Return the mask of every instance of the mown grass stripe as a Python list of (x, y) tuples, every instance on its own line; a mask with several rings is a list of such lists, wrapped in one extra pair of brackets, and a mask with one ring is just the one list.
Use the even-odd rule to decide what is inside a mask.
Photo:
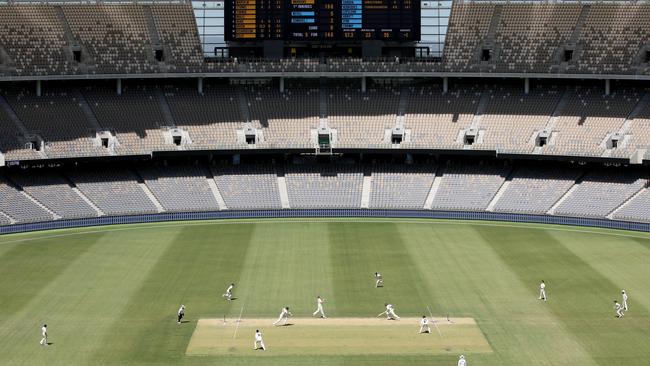
[[(138, 364), (163, 360), (178, 360), (183, 354), (198, 318), (208, 316), (213, 317), (220, 316), (232, 306), (220, 297), (225, 284), (239, 276), (249, 241), (250, 231), (237, 226), (224, 227), (216, 233), (210, 226), (184, 228), (175, 236), (131, 297), (104, 340), (106, 347), (104, 351), (100, 350), (94, 357), (95, 364), (104, 364), (117, 360), (122, 365)], [(175, 318), (176, 312), (182, 302), (187, 306), (187, 319), (189, 323), (178, 325)], [(154, 232), (148, 240), (152, 241), (161, 240)]]
[[(11, 245), (0, 257), (0, 295), (0, 308), (3, 314), (0, 318), (0, 331), (5, 328), (7, 322), (14, 319), (20, 311), (25, 311), (31, 302), (37, 301), (42, 291), (47, 288), (73, 263), (91, 248), (97, 242), (102, 238), (104, 234), (95, 234), (84, 237), (73, 238), (63, 241), (56, 239), (47, 239), (33, 245)], [(40, 313), (38, 319), (34, 319), (34, 324), (47, 319), (47, 313)], [(2, 346), (4, 342), (0, 342), (0, 351)]]
[(245, 303), (244, 317), (271, 317), (278, 316), (283, 306), (288, 306), (296, 316), (308, 316), (315, 310), (315, 297), (319, 295), (326, 299), (325, 308), (326, 314), (335, 315), (338, 310), (332, 283), (332, 267), (329, 255), (329, 238), (327, 224), (314, 223), (295, 225), (279, 223), (275, 225), (258, 225), (254, 227), (251, 243), (243, 267), (240, 283), (241, 302), (235, 310), (240, 311), (240, 305)]
[[(530, 283), (529, 292), (530, 296), (537, 296), (537, 283), (543, 278), (547, 283), (548, 302), (540, 305), (547, 306), (557, 319), (563, 322), (565, 326), (599, 365), (625, 364), (630, 365), (641, 365), (647, 363), (633, 356), (640, 349), (646, 349), (650, 346), (646, 331), (650, 318), (643, 316), (639, 318), (615, 319), (611, 300), (618, 297), (617, 286), (582, 259), (567, 249), (568, 243), (563, 243), (544, 230), (527, 231), (523, 230), (513, 230), (505, 232), (499, 229), (482, 227), (477, 229), (484, 241), (492, 247), (513, 272), (517, 274), (523, 283)], [(623, 337), (627, 340), (621, 343)]]
[[(511, 270), (472, 227), (462, 230), (447, 226), (402, 227), (405, 237), (411, 238), (409, 247), (414, 265), (423, 273), (428, 273), (427, 292), (438, 302), (433, 313), (443, 314), (448, 311), (454, 316), (470, 316), (475, 317), (495, 352), (494, 355), (471, 355), (472, 361), (484, 364), (507, 365), (512, 364), (545, 365), (551, 360), (555, 364), (569, 363), (583, 365), (595, 365), (589, 355), (555, 317), (546, 309), (538, 304), (535, 297), (531, 297), (526, 284), (519, 281), (518, 275)], [(558, 351), (551, 354), (544, 353), (548, 348)]]
[[(424, 289), (422, 279), (419, 272), (413, 268), (410, 256), (405, 246), (403, 238), (398, 229), (398, 224), (376, 223), (361, 225), (351, 223), (329, 224), (330, 241), (330, 251), (338, 310), (348, 316), (370, 316), (381, 313), (384, 309), (384, 303), (392, 303), (398, 315), (417, 315), (425, 311), (428, 304), (427, 296), (423, 293)], [(375, 289), (374, 272), (380, 272), (384, 279), (384, 287)]]

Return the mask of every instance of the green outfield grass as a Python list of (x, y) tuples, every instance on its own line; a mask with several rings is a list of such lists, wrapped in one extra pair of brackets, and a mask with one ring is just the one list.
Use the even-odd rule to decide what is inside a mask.
[[(325, 365), (455, 365), (457, 353), (432, 353), (351, 354), (346, 352), (262, 355), (252, 350), (253, 335), (244, 326), (238, 336), (250, 343), (251, 351), (228, 355), (190, 356), (187, 351), (200, 319), (238, 318), (242, 306), (244, 319), (277, 317), (281, 307), (288, 304), (297, 317), (310, 317), (317, 294), (327, 299), (325, 309), (330, 319), (374, 317), (383, 310), (383, 302), (392, 302), (401, 317), (416, 317), (426, 314), (428, 305), (434, 314), (474, 319), (491, 352), (467, 351), (468, 365), (510, 366), (529, 365), (649, 365), (650, 357), (650, 235), (632, 232), (553, 226), (474, 222), (399, 220), (333, 220), (275, 220), (149, 224), (66, 230), (0, 236), (0, 365)], [(611, 301), (619, 298), (622, 287), (630, 293), (630, 310), (624, 319), (615, 319)], [(51, 347), (39, 347), (39, 327), (44, 322), (49, 325)], [(229, 282), (236, 282), (235, 301), (227, 302), (220, 297)], [(548, 303), (536, 300), (539, 280), (547, 281)], [(181, 302), (187, 306), (186, 323), (178, 325), (174, 316)], [(385, 277), (385, 288), (375, 289), (372, 274), (379, 270)], [(265, 341), (275, 350), (282, 344), (272, 344), (273, 336)]]

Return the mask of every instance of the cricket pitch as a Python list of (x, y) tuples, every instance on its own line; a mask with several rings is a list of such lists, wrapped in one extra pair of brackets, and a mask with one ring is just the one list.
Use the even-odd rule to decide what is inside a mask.
[[(186, 354), (191, 356), (250, 355), (268, 356), (289, 355), (347, 355), (430, 354), (491, 353), (492, 349), (473, 318), (451, 318), (449, 322), (445, 319), (436, 321), (442, 336), (438, 334), (435, 326), (431, 323), (431, 334), (418, 334), (420, 318), (402, 318), (398, 321), (390, 321), (383, 318), (291, 318), (287, 326), (272, 326), (274, 319), (266, 319), (242, 319), (237, 328), (237, 320), (229, 320), (225, 323), (220, 319), (200, 319), (189, 343)], [(262, 332), (267, 351), (253, 351), (254, 335), (256, 328)]]

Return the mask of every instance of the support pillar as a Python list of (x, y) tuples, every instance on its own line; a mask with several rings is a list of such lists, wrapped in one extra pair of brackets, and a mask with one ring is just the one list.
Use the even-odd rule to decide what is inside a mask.
[(280, 93), (284, 93), (285, 89), (285, 82), (283, 77), (280, 77), (279, 83)]
[(606, 79), (605, 82), (605, 95), (609, 96), (611, 91), (611, 81), (610, 79)]
[(445, 95), (448, 91), (448, 77), (443, 77), (443, 93), (445, 93)]
[(361, 80), (361, 89), (362, 93), (365, 93), (366, 91), (366, 77), (362, 77)]
[(42, 93), (42, 84), (41, 80), (37, 80), (36, 83), (36, 96), (41, 97)]
[(197, 81), (197, 90), (200, 95), (203, 95), (203, 82), (204, 82), (203, 78), (198, 78)]
[(122, 95), (122, 79), (119, 79), (118, 77), (117, 82), (116, 89), (117, 95)]
[(527, 96), (529, 94), (530, 90), (530, 80), (529, 78), (525, 78), (524, 81), (524, 92)]

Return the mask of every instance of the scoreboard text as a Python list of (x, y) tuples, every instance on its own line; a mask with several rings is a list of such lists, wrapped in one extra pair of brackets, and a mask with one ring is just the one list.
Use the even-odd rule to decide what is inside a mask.
[(226, 40), (239, 42), (269, 40), (311, 41), (352, 40), (419, 41), (420, 33), (420, 0), (226, 0), (225, 25)]

